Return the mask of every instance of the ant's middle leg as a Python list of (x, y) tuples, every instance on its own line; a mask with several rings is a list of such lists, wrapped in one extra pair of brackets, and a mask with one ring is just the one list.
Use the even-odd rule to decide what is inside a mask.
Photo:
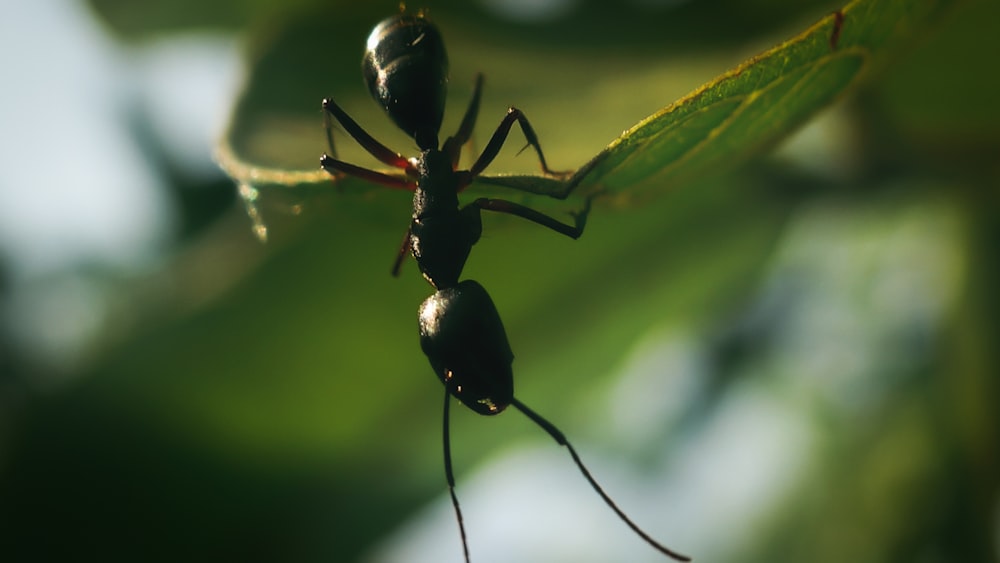
[(531, 221), (577, 240), (583, 233), (591, 207), (592, 197), (587, 197), (583, 210), (570, 214), (575, 218), (574, 225), (566, 224), (531, 208), (505, 200), (488, 198), (480, 198), (471, 203), (475, 208), (514, 215)]
[(568, 173), (553, 171), (548, 167), (535, 132), (525, 116), (519, 109), (511, 107), (492, 137), (481, 155), (468, 172), (470, 178), (477, 176), (494, 160), (505, 142), (511, 128), (515, 122), (519, 124), (529, 146), (533, 147), (538, 156), (542, 169), (547, 175), (561, 177)]

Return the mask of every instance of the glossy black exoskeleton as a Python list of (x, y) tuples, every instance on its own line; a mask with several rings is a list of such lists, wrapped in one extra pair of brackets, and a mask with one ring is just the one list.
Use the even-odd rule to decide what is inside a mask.
[[(333, 176), (350, 175), (392, 188), (413, 191), (413, 216), (392, 270), (396, 276), (407, 253), (411, 253), (425, 279), (437, 290), (419, 308), (420, 345), (446, 389), (443, 420), (445, 468), (451, 498), (458, 519), (466, 562), (470, 560), (463, 519), (455, 491), (449, 439), (449, 399), (452, 395), (477, 413), (494, 416), (512, 404), (568, 449), (577, 466), (596, 491), (626, 524), (657, 550), (679, 561), (690, 560), (658, 543), (632, 522), (597, 484), (561, 431), (514, 397), (512, 368), (513, 354), (497, 309), (485, 289), (473, 280), (458, 281), (473, 245), (479, 240), (482, 230), (481, 209), (519, 216), (575, 239), (582, 234), (591, 202), (575, 216), (571, 226), (525, 206), (501, 199), (480, 198), (462, 207), (457, 196), (495, 159), (514, 124), (518, 124), (546, 174), (559, 175), (548, 167), (534, 130), (519, 109), (510, 108), (477, 160), (466, 170), (457, 170), (461, 148), (470, 138), (478, 114), (483, 80), (477, 75), (474, 93), (457, 132), (439, 147), (438, 136), (444, 112), (448, 75), (448, 61), (442, 37), (436, 27), (421, 14), (400, 14), (380, 22), (370, 34), (361, 67), (368, 90), (397, 126), (415, 141), (421, 153), (409, 159), (376, 141), (332, 100), (323, 100), (330, 154), (321, 156), (321, 166)], [(331, 118), (337, 121), (364, 149), (380, 161), (405, 173), (399, 176), (363, 168), (335, 158)]]

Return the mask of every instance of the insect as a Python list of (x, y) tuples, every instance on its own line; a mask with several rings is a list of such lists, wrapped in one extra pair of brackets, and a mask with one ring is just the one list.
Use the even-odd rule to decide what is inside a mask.
[[(665, 555), (684, 562), (691, 559), (665, 547), (639, 528), (600, 487), (562, 432), (513, 396), (512, 350), (497, 309), (483, 286), (472, 280), (459, 281), (468, 255), (482, 233), (481, 210), (516, 215), (574, 239), (583, 234), (590, 207), (590, 197), (571, 225), (514, 202), (500, 199), (480, 198), (462, 207), (457, 196), (496, 158), (515, 122), (537, 155), (543, 171), (550, 176), (561, 176), (548, 167), (534, 130), (521, 110), (510, 108), (481, 154), (468, 170), (457, 170), (461, 148), (469, 141), (478, 114), (483, 83), (482, 75), (477, 76), (472, 98), (456, 133), (439, 145), (438, 137), (444, 111), (449, 63), (440, 31), (422, 14), (410, 15), (403, 13), (381, 21), (370, 34), (361, 67), (368, 90), (393, 122), (417, 143), (420, 154), (409, 159), (376, 141), (331, 99), (323, 100), (329, 154), (321, 156), (321, 167), (334, 177), (350, 175), (390, 188), (413, 191), (413, 217), (391, 271), (397, 276), (407, 254), (412, 254), (423, 276), (436, 290), (419, 308), (420, 345), (445, 388), (443, 416), (444, 465), (448, 487), (459, 526), (465, 560), (470, 561), (468, 543), (455, 485), (450, 451), (449, 406), (453, 396), (478, 414), (497, 415), (510, 405), (523, 413), (567, 449), (584, 477), (615, 513), (646, 542)], [(361, 167), (336, 159), (331, 122), (335, 120), (363, 148), (382, 163), (403, 171), (403, 175), (393, 175)]]

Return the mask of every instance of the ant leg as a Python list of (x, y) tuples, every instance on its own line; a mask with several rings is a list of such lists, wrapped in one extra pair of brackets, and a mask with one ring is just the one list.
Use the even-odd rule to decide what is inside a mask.
[(321, 167), (332, 176), (337, 177), (341, 174), (344, 174), (357, 177), (373, 183), (379, 184), (391, 188), (412, 191), (415, 189), (415, 183), (405, 178), (392, 176), (379, 172), (354, 165), (334, 158), (324, 154), (320, 160)]
[(619, 508), (592, 476), (579, 457), (577, 453), (561, 431), (548, 421), (530, 409), (514, 397), (510, 403), (553, 437), (561, 445), (567, 447), (574, 461), (583, 475), (610, 508), (637, 534), (651, 546), (669, 557), (678, 561), (691, 561), (690, 557), (678, 553), (662, 545), (641, 529)]
[(501, 199), (480, 198), (469, 204), (481, 209), (510, 214), (529, 220), (577, 240), (582, 235), (591, 206), (591, 198), (587, 198), (584, 208), (579, 212), (571, 213), (576, 221), (572, 227), (540, 212), (525, 206)]
[(519, 109), (511, 107), (493, 135), (483, 152), (468, 172), (470, 178), (477, 176), (495, 159), (504, 143), (512, 126), (516, 121), (520, 126), (522, 131), (527, 140), (529, 146), (534, 148), (539, 158), (542, 169), (546, 174), (553, 176), (565, 176), (566, 172), (557, 172), (549, 169), (545, 159), (536, 134), (526, 117)]
[(444, 458), (446, 478), (452, 502), (456, 515), (459, 526), (464, 555), (466, 563), (470, 563), (470, 558), (463, 518), (458, 499), (455, 490), (455, 483), (452, 466), (450, 447), (449, 416), (450, 392), (446, 383), (445, 388), (445, 399), (443, 415), (443, 432)]
[[(323, 99), (322, 105), (325, 111), (336, 119), (345, 129), (349, 135), (353, 138), (368, 152), (378, 160), (390, 166), (406, 170), (408, 172), (415, 172), (414, 168), (407, 158), (393, 151), (372, 137), (331, 99)], [(332, 150), (332, 135), (328, 127), (328, 140)]]
[(474, 88), (473, 95), (459, 128), (453, 138), (460, 145), (464, 145), (469, 139), (474, 128), (479, 111), (484, 78), (482, 73), (477, 73)]
[(393, 277), (398, 277), (403, 263), (407, 255), (411, 250), (411, 230), (408, 228), (393, 265), (391, 272)]
[(479, 110), (483, 83), (483, 76), (480, 72), (476, 77), (473, 95), (462, 121), (455, 135), (446, 140), (442, 149), (445, 152), (450, 156), (453, 168), (457, 166), (460, 157), (461, 147), (467, 143), (470, 138), (475, 125)]
[(324, 130), (327, 142), (329, 152), (328, 154), (335, 158), (337, 157), (337, 153), (335, 147), (333, 132), (333, 123), (331, 117), (331, 113), (327, 111), (324, 111)]

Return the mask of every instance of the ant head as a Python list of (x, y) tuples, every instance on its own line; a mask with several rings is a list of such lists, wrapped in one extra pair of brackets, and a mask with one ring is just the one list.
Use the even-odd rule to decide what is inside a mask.
[(475, 412), (485, 415), (494, 415), (503, 411), (513, 399), (512, 351), (496, 307), (483, 287), (475, 281), (465, 280), (452, 287), (440, 290), (422, 303), (419, 315), (420, 337), (421, 346), (438, 376), (453, 395)]
[(371, 95), (383, 108), (398, 127), (415, 140), (421, 150), (437, 149), (437, 138), (443, 116), (447, 90), (448, 60), (442, 37), (436, 27), (421, 14), (414, 15), (400, 14), (383, 20), (375, 27), (369, 36), (362, 64), (364, 78)]

